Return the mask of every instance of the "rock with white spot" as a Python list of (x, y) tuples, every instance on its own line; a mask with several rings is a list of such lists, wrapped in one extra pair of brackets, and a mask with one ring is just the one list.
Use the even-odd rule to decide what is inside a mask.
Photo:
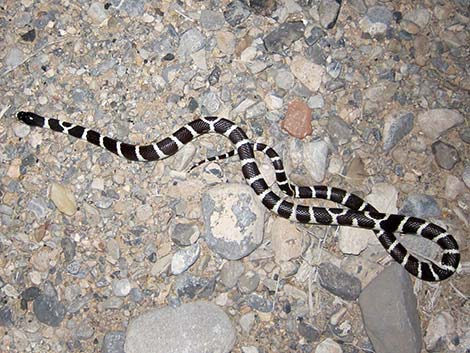
[(173, 256), (171, 262), (171, 268), (172, 274), (177, 275), (182, 273), (186, 271), (190, 267), (194, 264), (199, 257), (200, 253), (200, 247), (198, 243), (192, 245), (178, 250)]
[(202, 209), (205, 228), (203, 235), (206, 242), (211, 249), (224, 258), (231, 260), (237, 260), (247, 255), (256, 249), (262, 243), (264, 228), (264, 219), (265, 209), (259, 201), (255, 193), (248, 185), (240, 184), (227, 184), (223, 185), (218, 185), (204, 193), (202, 200)]
[(59, 211), (69, 216), (74, 215), (77, 211), (77, 206), (74, 195), (69, 189), (62, 185), (56, 183), (52, 183), (50, 191), (50, 198), (53, 202)]
[(131, 284), (129, 280), (125, 278), (126, 279), (117, 279), (112, 282), (112, 287), (114, 295), (118, 297), (122, 297), (126, 296), (130, 293), (131, 289)]

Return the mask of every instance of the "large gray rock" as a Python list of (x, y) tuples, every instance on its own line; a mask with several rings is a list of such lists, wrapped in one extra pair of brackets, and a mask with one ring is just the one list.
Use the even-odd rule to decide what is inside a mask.
[(178, 308), (166, 307), (149, 311), (131, 321), (126, 334), (125, 353), (229, 353), (233, 347), (236, 338), (233, 324), (223, 310), (213, 303), (201, 301), (182, 305)]
[(413, 292), (412, 283), (406, 271), (398, 263), (393, 263), (381, 273), (364, 289), (359, 297), (359, 303), (362, 313), (365, 329), (372, 343), (376, 353), (390, 353), (394, 352), (411, 353), (417, 353), (421, 352), (422, 342), (420, 322), (416, 306), (417, 304), (416, 298)]

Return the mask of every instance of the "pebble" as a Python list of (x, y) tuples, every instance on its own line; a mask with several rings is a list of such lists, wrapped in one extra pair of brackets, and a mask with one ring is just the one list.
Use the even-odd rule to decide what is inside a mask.
[(460, 112), (454, 110), (446, 109), (431, 109), (418, 114), (417, 121), (419, 128), (423, 131), (425, 135), (434, 140), (446, 133), (447, 131), (464, 122), (464, 118)]
[(4, 60), (5, 65), (11, 67), (15, 67), (22, 63), (24, 59), (24, 54), (22, 50), (17, 47), (12, 47), (8, 53), (7, 54)]
[(303, 37), (305, 26), (302, 22), (291, 22), (287, 23), (284, 23), (272, 31), (263, 39), (264, 45), (266, 49), (269, 53), (282, 53), (283, 51), (291, 46), (291, 44)]
[(201, 26), (205, 29), (211, 31), (216, 31), (221, 29), (224, 25), (225, 21), (224, 16), (221, 12), (217, 11), (207, 10), (202, 10), (201, 13), (200, 18)]
[(69, 216), (74, 215), (77, 211), (77, 205), (73, 193), (67, 188), (60, 184), (54, 183), (51, 185), (49, 197), (55, 205), (59, 211)]
[(250, 16), (251, 12), (247, 5), (241, 1), (237, 0), (228, 4), (224, 13), (225, 20), (232, 26), (234, 27), (239, 25), (243, 22)]
[(33, 310), (35, 315), (39, 322), (43, 323), (49, 326), (58, 327), (65, 317), (66, 311), (64, 304), (61, 303), (56, 296), (52, 296), (40, 294), (34, 301), (33, 304)]
[(467, 166), (464, 170), (463, 175), (462, 173), (462, 178), (464, 182), (468, 189), (469, 187), (470, 189), (470, 166)]
[(275, 81), (277, 87), (285, 90), (289, 90), (293, 87), (295, 83), (295, 79), (293, 74), (288, 70), (282, 69), (283, 70), (278, 70), (276, 74)]
[(173, 242), (180, 246), (188, 246), (195, 243), (199, 239), (200, 233), (198, 226), (196, 224), (180, 223), (175, 223), (170, 229), (170, 236)]
[(317, 92), (322, 82), (323, 72), (324, 72), (323, 67), (312, 62), (303, 56), (297, 55), (291, 60), (290, 69), (294, 76), (305, 86), (312, 92)]
[(467, 144), (470, 144), (470, 128), (463, 128), (460, 132), (459, 134), (461, 139)]
[(88, 15), (95, 24), (100, 25), (108, 18), (108, 15), (102, 3), (98, 2), (93, 2), (88, 9), (87, 12)]
[(220, 99), (216, 93), (211, 91), (211, 92), (206, 93), (203, 97), (201, 103), (202, 108), (206, 110), (208, 115), (213, 115), (217, 113), (221, 105), (221, 103)]
[[(340, 345), (330, 338), (327, 338), (321, 342), (315, 349), (315, 353), (342, 353), (343, 351)], [(379, 351), (376, 352), (379, 353)]]
[(238, 261), (227, 261), (223, 266), (220, 273), (219, 281), (227, 288), (231, 288), (235, 287), (240, 277), (244, 273), (245, 268), (242, 262)]
[(190, 28), (181, 35), (180, 40), (178, 51), (178, 55), (182, 57), (188, 56), (200, 50), (204, 47), (205, 43), (205, 37), (200, 31), (195, 28)]
[(317, 183), (321, 183), (325, 178), (327, 168), (328, 164), (328, 156), (329, 152), (328, 145), (324, 140), (318, 140), (310, 142), (304, 144), (303, 149), (303, 163), (306, 168), (308, 175)]
[(109, 331), (104, 335), (101, 348), (101, 353), (124, 353), (125, 335), (125, 331)]
[(283, 262), (295, 259), (301, 256), (303, 248), (302, 243), (302, 233), (298, 230), (296, 225), (288, 220), (283, 218), (277, 218), (271, 223), (270, 227), (271, 243), (274, 254), (275, 261), (279, 264)]
[(446, 170), (452, 170), (459, 161), (460, 163), (460, 157), (457, 149), (453, 146), (441, 141), (437, 141), (432, 144), (432, 151), (434, 155), (436, 163), (438, 164), (438, 166)]
[(311, 325), (305, 322), (306, 321), (300, 321), (298, 325), (297, 329), (300, 335), (301, 336), (308, 342), (314, 342), (318, 340), (320, 336), (320, 332)]
[(243, 294), (249, 294), (255, 291), (260, 283), (260, 279), (258, 274), (254, 271), (251, 271), (251, 270), (246, 272), (241, 275), (238, 281), (238, 290)]
[(206, 191), (202, 197), (202, 210), (205, 228), (203, 234), (204, 239), (213, 252), (229, 260), (237, 260), (249, 254), (259, 246), (263, 238), (264, 229), (263, 231), (265, 209), (258, 201), (257, 197), (249, 186), (241, 184), (227, 184), (223, 185), (218, 185)]
[(393, 19), (393, 15), (391, 11), (387, 8), (383, 6), (372, 6), (367, 10), (367, 14), (359, 21), (359, 25), (362, 31), (369, 34), (374, 37), (377, 36), (384, 35), (389, 28), (391, 24)]
[(27, 205), (28, 211), (32, 212), (36, 217), (37, 218), (42, 219), (40, 218), (45, 218), (48, 212), (48, 207), (46, 202), (43, 198), (37, 197), (32, 199), (27, 203)]
[(250, 313), (243, 314), (240, 318), (239, 322), (240, 326), (241, 327), (244, 334), (247, 334), (251, 332), (252, 328), (255, 323), (255, 314), (252, 312), (248, 312)]
[(321, 0), (319, 6), (318, 10), (320, 18), (320, 24), (326, 29), (332, 29), (335, 24), (339, 14), (341, 6), (341, 1), (333, 0)]
[(31, 130), (30, 126), (29, 126), (25, 124), (16, 124), (13, 128), (15, 135), (16, 136), (20, 138), (24, 138), (25, 137), (29, 134)]
[(315, 96), (311, 96), (308, 100), (307, 103), (310, 109), (320, 109), (324, 107), (324, 100), (322, 96), (320, 95), (313, 95)]
[(339, 117), (335, 115), (328, 117), (327, 129), (330, 137), (335, 145), (343, 145), (347, 143), (351, 140), (352, 136), (352, 130), (349, 124)]
[(187, 304), (183, 304), (177, 308), (167, 307), (149, 310), (143, 314), (132, 319), (126, 332), (125, 347), (125, 353), (148, 353), (151, 346), (152, 353), (179, 353), (183, 352), (200, 353), (210, 352), (229, 353), (235, 344), (236, 333), (232, 323), (224, 311), (214, 304), (202, 301), (198, 301)]
[(426, 329), (426, 333), (424, 338), (424, 342), (427, 350), (431, 352), (440, 351), (450, 351), (449, 343), (451, 343), (451, 339), (456, 336), (456, 330), (454, 317), (449, 313), (444, 311), (440, 313), (436, 316), (431, 319)]
[(355, 277), (345, 272), (338, 267), (330, 263), (321, 263), (318, 268), (318, 272), (320, 280), (320, 285), (327, 290), (345, 300), (349, 301), (354, 300), (358, 298), (361, 291), (361, 282)]
[(311, 123), (311, 117), (312, 111), (304, 101), (297, 99), (289, 102), (285, 118), (281, 123), (281, 128), (287, 131), (290, 135), (300, 139), (304, 138), (311, 135), (313, 131)]
[(217, 31), (215, 35), (216, 36), (217, 46), (220, 51), (224, 54), (227, 55), (231, 55), (235, 52), (236, 44), (236, 38), (234, 34), (230, 32), (224, 31)]
[(410, 278), (406, 271), (397, 263), (392, 263), (372, 281), (369, 284), (362, 292), (359, 298), (359, 303), (363, 318), (364, 325), (369, 337), (376, 352), (421, 352), (422, 344), (420, 321), (417, 309), (417, 303), (416, 298), (413, 292), (413, 286)]
[(131, 289), (131, 284), (129, 280), (125, 278), (126, 279), (119, 279), (113, 280), (112, 284), (113, 294), (118, 297), (124, 297), (128, 295), (130, 293)]
[(465, 191), (465, 184), (457, 177), (451, 174), (449, 174), (446, 179), (445, 192), (445, 198), (450, 200), (454, 200), (461, 194)]
[(414, 124), (414, 117), (413, 113), (409, 112), (398, 112), (389, 114), (384, 118), (385, 122), (383, 132), (383, 149), (388, 152), (394, 147), (406, 136), (410, 133), (413, 128)]
[(271, 93), (266, 95), (265, 94), (264, 101), (265, 103), (267, 108), (270, 110), (278, 110), (282, 108), (283, 106), (283, 98), (278, 96), (278, 95)]
[(245, 346), (241, 347), (241, 349), (242, 353), (259, 353), (259, 351), (257, 347), (251, 346)]
[(206, 278), (193, 275), (188, 272), (186, 272), (176, 277), (175, 290), (180, 298), (187, 297), (191, 299), (195, 298), (196, 296), (199, 298), (207, 298), (211, 296), (214, 291), (215, 284), (215, 280), (210, 280)]
[(13, 325), (14, 323), (13, 318), (13, 314), (11, 308), (5, 305), (2, 305), (2, 307), (0, 307), (0, 327), (9, 327)]
[(438, 217), (442, 214), (439, 206), (435, 199), (432, 196), (423, 194), (410, 194), (405, 200), (402, 207), (399, 211), (400, 214), (422, 218)]
[(186, 271), (190, 267), (194, 264), (199, 257), (200, 253), (200, 247), (198, 243), (196, 243), (178, 250), (173, 256), (171, 262), (171, 270), (173, 275), (178, 275)]

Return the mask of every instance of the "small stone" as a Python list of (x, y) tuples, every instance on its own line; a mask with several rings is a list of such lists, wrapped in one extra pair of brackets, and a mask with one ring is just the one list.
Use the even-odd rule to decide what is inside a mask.
[(426, 334), (424, 340), (427, 351), (431, 352), (444, 351), (449, 351), (449, 345), (451, 338), (455, 336), (456, 332), (455, 321), (453, 316), (447, 312), (441, 312), (436, 316), (432, 317), (430, 321), (426, 330)]
[(390, 114), (385, 117), (384, 132), (383, 131), (384, 138), (383, 150), (389, 151), (399, 143), (406, 135), (410, 133), (414, 125), (414, 117), (413, 113), (409, 112), (399, 112)]
[(193, 303), (183, 304), (177, 308), (167, 307), (150, 310), (132, 320), (129, 325), (126, 333), (125, 348), (125, 353), (134, 353), (149, 352), (150, 346), (152, 353), (210, 352), (228, 353), (232, 351), (236, 338), (236, 332), (230, 319), (223, 310), (214, 304), (209, 302), (198, 301)]
[(323, 140), (318, 140), (303, 144), (303, 163), (307, 170), (307, 174), (316, 182), (319, 183), (323, 181), (325, 177), (328, 163), (328, 152), (329, 154), (328, 144)]
[(326, 70), (329, 75), (333, 78), (336, 78), (340, 76), (342, 66), (340, 62), (336, 61), (332, 61), (329, 65), (328, 63)]
[(267, 113), (266, 104), (263, 102), (258, 102), (247, 109), (245, 113), (245, 118), (250, 119), (258, 118), (259, 117), (263, 116)]
[(178, 223), (170, 228), (170, 236), (173, 242), (180, 246), (188, 246), (194, 244), (198, 239), (200, 235), (199, 229), (196, 224)]
[(124, 353), (125, 336), (125, 332), (123, 331), (109, 331), (111, 332), (107, 332), (104, 336), (103, 341), (101, 348), (101, 353)]
[(241, 1), (237, 0), (228, 4), (225, 12), (224, 13), (225, 20), (232, 26), (234, 27), (240, 24), (246, 20), (251, 14), (250, 10), (246, 4)]
[(286, 49), (290, 47), (292, 43), (302, 38), (305, 29), (305, 25), (301, 22), (290, 22), (288, 23), (284, 23), (282, 24), (267, 35), (263, 40), (266, 50), (270, 53), (282, 53)]
[(13, 318), (13, 314), (11, 308), (5, 305), (1, 305), (3, 306), (0, 306), (0, 327), (9, 327), (13, 325), (14, 323)]
[(24, 54), (22, 50), (16, 47), (12, 47), (6, 56), (4, 60), (5, 65), (11, 67), (15, 67), (21, 64), (24, 59)]
[[(342, 353), (343, 351), (340, 345), (330, 338), (327, 338), (321, 342), (315, 349), (315, 353)], [(379, 352), (378, 349), (377, 352)]]
[(319, 11), (320, 21), (321, 25), (326, 29), (330, 29), (334, 27), (335, 24), (338, 17), (341, 6), (341, 1), (335, 0), (321, 0), (319, 6), (318, 13)]
[(236, 38), (234, 34), (230, 32), (226, 31), (217, 31), (215, 35), (216, 37), (217, 42), (217, 46), (222, 53), (226, 55), (231, 55), (235, 52), (236, 44)]
[(252, 312), (245, 314), (242, 315), (239, 320), (240, 326), (245, 334), (250, 332), (255, 322), (255, 314)]
[(286, 70), (279, 70), (276, 75), (275, 80), (277, 87), (278, 87), (285, 90), (289, 90), (293, 87), (295, 83), (295, 79), (293, 74), (290, 71)]
[(454, 200), (461, 194), (465, 191), (465, 185), (460, 179), (455, 176), (451, 174), (449, 174), (446, 179), (445, 192), (445, 197), (450, 200)]
[(269, 93), (271, 94), (267, 94), (264, 98), (264, 102), (265, 102), (268, 109), (271, 110), (278, 110), (282, 108), (283, 104), (283, 98), (278, 96), (275, 94)]
[(311, 110), (305, 102), (301, 100), (294, 100), (289, 103), (285, 118), (281, 123), (281, 128), (285, 130), (292, 136), (302, 139), (312, 134), (311, 116), (312, 112)]
[(391, 11), (387, 8), (383, 6), (373, 6), (368, 9), (366, 16), (362, 18), (359, 22), (360, 27), (363, 32), (368, 33), (372, 36), (377, 36), (384, 35), (388, 29), (391, 24), (393, 19), (393, 15)]
[(95, 24), (100, 25), (108, 18), (108, 15), (102, 3), (98, 2), (93, 2), (88, 9), (87, 13), (88, 15)]
[(432, 110), (425, 111), (419, 114), (417, 119), (418, 125), (425, 135), (426, 135), (432, 139), (435, 140), (449, 130), (454, 127), (463, 123), (464, 119), (463, 115), (459, 112), (455, 110), (445, 109), (434, 109)]
[(71, 191), (62, 185), (56, 183), (52, 183), (50, 191), (50, 197), (53, 202), (59, 211), (69, 216), (74, 215), (77, 211), (77, 207), (74, 195)]
[(276, 263), (280, 263), (294, 259), (295, 259), (301, 256), (303, 247), (302, 244), (302, 233), (297, 229), (297, 225), (284, 218), (275, 218), (270, 227), (271, 231), (271, 243), (274, 253)]
[(456, 164), (460, 161), (460, 157), (456, 148), (451, 145), (441, 141), (437, 141), (432, 144), (432, 151), (434, 155), (437, 164), (442, 168), (446, 170), (452, 170)]
[(431, 16), (430, 12), (426, 9), (421, 7), (422, 8), (418, 8), (406, 13), (403, 17), (403, 21), (409, 21), (417, 25), (420, 29), (424, 29), (427, 25), (428, 24), (431, 17)]
[(462, 129), (459, 134), (461, 139), (467, 144), (470, 144), (470, 127), (468, 127), (463, 129)]
[(322, 66), (316, 64), (310, 61), (302, 56), (298, 55), (293, 58), (291, 63), (290, 68), (295, 77), (312, 92), (317, 92), (321, 84), (324, 70), (323, 70)]
[(402, 207), (399, 211), (400, 214), (422, 218), (437, 217), (441, 216), (441, 211), (438, 204), (435, 199), (431, 196), (423, 194), (410, 194), (405, 200)]
[(199, 257), (200, 253), (200, 247), (198, 243), (193, 244), (193, 245), (183, 248), (179, 250), (173, 255), (171, 263), (171, 270), (173, 275), (178, 275), (186, 271), (190, 267), (194, 264)]
[(318, 270), (320, 281), (321, 286), (329, 291), (345, 300), (354, 300), (358, 298), (361, 292), (361, 282), (355, 277), (345, 272), (338, 267), (330, 263), (323, 263), (319, 266)]
[(136, 217), (140, 222), (144, 222), (151, 218), (153, 215), (153, 210), (150, 204), (145, 204), (140, 206), (136, 209)]
[(254, 292), (257, 288), (260, 282), (260, 280), (259, 276), (256, 272), (252, 271), (248, 271), (241, 276), (238, 281), (238, 288), (240, 292), (244, 294), (248, 294)]
[(183, 57), (188, 56), (192, 54), (197, 52), (203, 48), (205, 44), (205, 37), (200, 31), (195, 28), (190, 28), (181, 35), (180, 40), (178, 51), (178, 55)]
[(462, 173), (462, 178), (464, 182), (468, 189), (469, 187), (470, 189), (470, 166), (467, 166), (464, 170), (463, 175)]
[(208, 92), (203, 96), (201, 104), (202, 106), (207, 112), (210, 115), (216, 114), (220, 107), (221, 103), (221, 102), (219, 98), (215, 92)]
[(223, 266), (220, 272), (220, 276), (219, 281), (227, 288), (233, 288), (237, 284), (238, 280), (243, 273), (245, 268), (242, 262), (238, 261), (227, 261)]
[(306, 321), (300, 321), (298, 325), (298, 331), (301, 336), (308, 342), (314, 342), (318, 340), (320, 336), (320, 332), (311, 325), (305, 322)]
[(21, 35), (21, 37), (24, 41), (29, 42), (33, 42), (35, 40), (36, 36), (36, 32), (34, 28)]
[(58, 327), (65, 317), (66, 311), (65, 306), (60, 302), (58, 300), (56, 296), (43, 295), (39, 295), (33, 302), (33, 310), (36, 317), (39, 321), (49, 326)]
[(350, 125), (338, 116), (334, 115), (328, 118), (327, 128), (329, 135), (334, 143), (337, 145), (342, 145), (347, 143), (351, 140), (352, 134), (352, 129)]
[(130, 292), (131, 288), (131, 284), (129, 280), (125, 278), (126, 279), (121, 279), (113, 280), (112, 284), (113, 294), (118, 297), (123, 297), (127, 296)]
[(310, 109), (320, 109), (324, 107), (324, 100), (322, 96), (320, 95), (314, 95), (316, 96), (312, 96), (308, 99), (307, 103)]
[(210, 31), (214, 31), (218, 30), (222, 28), (225, 22), (224, 16), (221, 12), (217, 11), (207, 10), (202, 10), (201, 13), (200, 18), (201, 26), (205, 29)]

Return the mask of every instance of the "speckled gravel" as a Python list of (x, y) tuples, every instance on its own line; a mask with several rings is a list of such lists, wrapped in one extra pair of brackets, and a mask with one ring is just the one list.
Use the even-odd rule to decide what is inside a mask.
[[(125, 352), (167, 352), (163, 343), (177, 352), (189, 345), (198, 353), (211, 346), (212, 352), (255, 353), (279, 352), (326, 353), (387, 352), (388, 345), (399, 342), (411, 352), (465, 352), (470, 346), (469, 268), (470, 170), (469, 79), (468, 75), (470, 10), (466, 1), (339, 1), (331, 0), (152, 2), (140, 1), (4, 1), (1, 6), (0, 107), (0, 352)], [(409, 278), (387, 255), (371, 231), (292, 224), (267, 212), (244, 184), (237, 158), (187, 171), (194, 162), (232, 148), (221, 136), (203, 136), (170, 159), (157, 163), (131, 163), (97, 147), (48, 130), (30, 128), (14, 119), (18, 110), (27, 110), (77, 123), (131, 143), (155, 142), (199, 115), (221, 115), (238, 123), (252, 139), (268, 143), (281, 154), (290, 178), (300, 185), (328, 184), (359, 194), (379, 209), (422, 216), (448, 228), (462, 248), (462, 271), (441, 284), (432, 285)], [(163, 313), (169, 328), (160, 339), (135, 325), (154, 313)], [(427, 241), (407, 236), (406, 245), (427, 257), (441, 253)], [(271, 184), (275, 178), (269, 162), (259, 155), (260, 170)], [(225, 341), (213, 334), (209, 319), (224, 323)], [(184, 313), (189, 302), (197, 320), (189, 321), (175, 313)], [(385, 307), (392, 300), (396, 310)]]

